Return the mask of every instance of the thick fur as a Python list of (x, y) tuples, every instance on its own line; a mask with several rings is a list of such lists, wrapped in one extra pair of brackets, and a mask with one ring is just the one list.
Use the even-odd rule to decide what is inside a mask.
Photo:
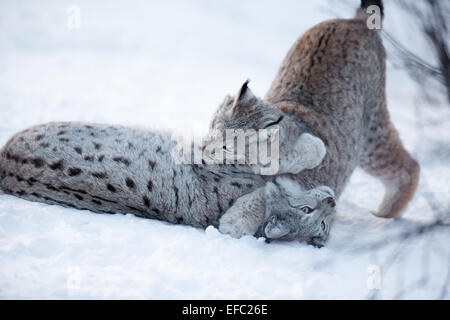
[[(312, 170), (306, 170), (294, 176), (304, 186), (326, 185), (331, 187), (339, 198), (354, 169), (359, 166), (385, 184), (386, 192), (383, 201), (375, 215), (382, 217), (398, 217), (414, 194), (418, 183), (419, 175), (419, 165), (403, 146), (397, 131), (390, 119), (387, 107), (385, 88), (386, 82), (386, 60), (384, 47), (377, 30), (369, 30), (366, 25), (365, 17), (360, 10), (356, 18), (331, 20), (316, 25), (299, 38), (288, 53), (266, 96), (267, 100), (286, 113), (295, 114), (314, 134), (325, 142), (327, 149), (327, 154), (322, 164)], [(382, 8), (382, 1), (363, 1), (362, 7), (372, 4), (377, 4)]]
[(269, 240), (295, 240), (306, 241), (316, 246), (323, 246), (328, 239), (331, 223), (334, 216), (335, 208), (334, 192), (329, 188), (324, 186), (310, 190), (306, 190), (293, 180), (285, 177), (277, 177), (273, 182), (269, 182), (263, 187), (238, 199), (234, 205), (221, 217), (219, 229), (222, 233), (227, 233), (237, 238), (251, 234), (264, 237)]
[[(18, 133), (10, 139), (0, 152), (0, 187), (6, 193), (31, 200), (89, 210), (102, 213), (133, 213), (138, 216), (201, 227), (211, 225), (218, 226), (220, 217), (241, 197), (265, 186), (267, 178), (255, 173), (255, 166), (239, 165), (178, 164), (181, 156), (174, 151), (178, 142), (167, 133), (116, 126), (70, 122), (55, 122), (33, 127)], [(235, 120), (252, 128), (263, 128), (267, 119), (283, 117), (277, 130), (280, 140), (280, 173), (294, 173), (318, 165), (325, 155), (323, 142), (300, 129), (295, 117), (286, 116), (272, 105), (255, 97), (248, 88), (242, 93), (242, 88), (233, 103)], [(248, 117), (242, 116), (262, 110), (266, 117)], [(312, 154), (301, 155), (294, 148), (308, 151)], [(256, 206), (265, 207), (265, 199), (255, 199), (263, 201)], [(216, 140), (208, 139), (204, 147)]]

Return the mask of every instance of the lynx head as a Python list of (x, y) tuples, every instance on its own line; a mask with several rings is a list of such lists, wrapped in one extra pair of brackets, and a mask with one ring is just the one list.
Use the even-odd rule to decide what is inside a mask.
[(319, 247), (323, 246), (328, 238), (331, 224), (335, 213), (335, 198), (334, 193), (328, 186), (321, 186), (309, 190), (305, 190), (296, 182), (288, 178), (281, 177), (272, 182), (267, 182), (265, 192), (266, 200), (266, 219), (255, 235), (265, 237), (268, 241), (273, 240), (277, 240), (290, 241), (294, 240), (305, 241), (315, 246)]
[[(268, 102), (258, 98), (250, 91), (247, 80), (234, 98), (227, 96), (216, 112), (210, 126), (211, 137), (210, 150), (217, 150), (221, 148), (235, 156), (235, 159), (245, 161), (238, 164), (250, 164), (255, 173), (265, 175), (271, 175), (283, 173), (297, 173), (305, 169), (311, 169), (320, 164), (324, 157), (326, 150), (322, 140), (309, 133), (307, 128), (295, 117), (284, 113)], [(235, 137), (228, 132), (240, 132), (245, 136), (242, 150), (238, 145), (235, 152)], [(250, 150), (258, 150), (253, 159), (257, 158), (257, 163), (248, 161), (252, 154)], [(275, 160), (277, 169), (272, 171)], [(261, 161), (263, 158), (270, 161)]]

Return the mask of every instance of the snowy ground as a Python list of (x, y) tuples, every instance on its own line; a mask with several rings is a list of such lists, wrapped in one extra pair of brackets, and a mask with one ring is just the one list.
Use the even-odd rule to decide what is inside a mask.
[[(449, 298), (450, 236), (449, 229), (440, 227), (419, 237), (401, 241), (394, 236), (433, 220), (428, 193), (434, 197), (432, 204), (449, 205), (450, 156), (440, 157), (438, 151), (449, 147), (449, 107), (427, 105), (417, 114), (414, 102), (417, 92), (405, 75), (388, 67), (388, 97), (392, 116), (406, 145), (422, 163), (421, 182), (417, 195), (400, 221), (382, 220), (371, 215), (382, 197), (382, 184), (357, 170), (338, 204), (337, 219), (328, 245), (320, 250), (300, 243), (265, 243), (252, 237), (236, 240), (220, 234), (213, 228), (202, 230), (120, 215), (98, 215), (88, 212), (29, 202), (7, 195), (0, 195), (0, 299), (19, 298), (137, 298), (248, 299), (429, 298)], [(30, 125), (55, 120), (75, 120), (167, 128), (184, 132), (203, 132), (215, 108), (226, 93), (234, 93), (244, 79), (251, 78), (252, 91), (262, 96), (266, 91), (288, 49), (297, 37), (312, 25), (332, 16), (331, 11), (347, 16), (353, 15), (350, 8), (326, 8), (328, 1), (170, 1), (0, 1), (0, 145), (4, 144), (12, 134)], [(68, 30), (66, 8), (73, 3), (81, 8), (81, 29)], [(399, 23), (388, 2), (386, 27), (397, 28)], [(426, 54), (426, 44), (415, 44)], [(416, 36), (409, 38), (410, 44), (419, 41)]]

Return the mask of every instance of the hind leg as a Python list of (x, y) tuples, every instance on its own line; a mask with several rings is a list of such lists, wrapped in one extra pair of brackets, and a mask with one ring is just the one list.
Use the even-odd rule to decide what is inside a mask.
[(371, 115), (368, 119), (368, 126), (366, 127), (365, 142), (359, 164), (365, 171), (381, 180), (385, 187), (385, 194), (382, 202), (378, 209), (374, 214), (379, 217), (392, 218), (397, 218), (413, 196), (418, 184), (420, 168), (418, 163), (408, 152), (403, 146), (398, 133), (389, 119), (385, 100), (376, 107), (370, 111)]

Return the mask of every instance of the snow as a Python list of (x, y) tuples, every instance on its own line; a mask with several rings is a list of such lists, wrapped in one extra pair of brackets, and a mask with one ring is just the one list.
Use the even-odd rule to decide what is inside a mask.
[[(449, 228), (439, 227), (422, 236), (403, 241), (395, 236), (433, 220), (434, 214), (427, 199), (432, 195), (434, 204), (449, 205), (449, 107), (428, 105), (416, 111), (417, 89), (403, 73), (388, 66), (388, 99), (392, 117), (407, 147), (422, 162), (421, 181), (417, 194), (400, 221), (384, 220), (370, 215), (382, 199), (383, 185), (361, 171), (356, 171), (339, 202), (336, 219), (328, 245), (320, 250), (302, 243), (268, 243), (252, 237), (237, 240), (221, 234), (211, 227), (206, 230), (137, 218), (131, 215), (99, 215), (89, 212), (30, 202), (6, 195), (0, 195), (0, 298), (5, 299), (75, 299), (79, 298), (195, 299), (316, 299), (413, 298), (417, 299), (450, 298), (449, 288), (445, 286), (450, 264)], [(162, 128), (185, 132), (204, 132), (215, 108), (226, 94), (235, 93), (248, 77), (254, 93), (261, 96), (266, 92), (286, 52), (298, 36), (314, 24), (331, 17), (328, 1), (305, 1), (285, 0), (282, 4), (272, 1), (137, 1), (1, 1), (0, 28), (0, 145), (4, 144), (12, 134), (30, 125), (55, 120), (75, 120)], [(73, 3), (81, 8), (81, 29), (70, 30), (66, 25), (67, 9)], [(386, 5), (386, 27), (400, 28), (394, 14), (396, 7)], [(344, 16), (351, 16), (353, 8), (340, 8), (334, 9)], [(441, 158), (435, 151), (447, 147)]]

